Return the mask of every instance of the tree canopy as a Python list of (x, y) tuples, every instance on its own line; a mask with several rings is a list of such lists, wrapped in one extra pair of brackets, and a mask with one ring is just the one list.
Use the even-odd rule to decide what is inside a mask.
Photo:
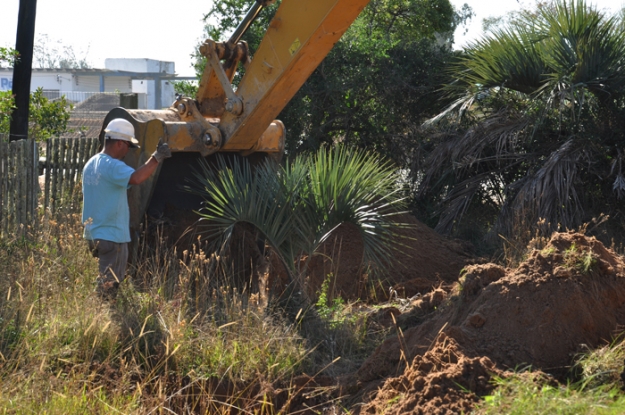
[(81, 69), (86, 69), (91, 67), (87, 59), (88, 50), (83, 57), (77, 57), (73, 47), (66, 45), (60, 40), (55, 40), (51, 38), (46, 34), (42, 34), (37, 40), (34, 46), (33, 64), (41, 68)]
[(18, 59), (19, 54), (14, 50), (10, 48), (0, 47), (0, 67), (2, 67), (2, 65), (6, 63), (10, 65), (12, 65), (15, 60)]

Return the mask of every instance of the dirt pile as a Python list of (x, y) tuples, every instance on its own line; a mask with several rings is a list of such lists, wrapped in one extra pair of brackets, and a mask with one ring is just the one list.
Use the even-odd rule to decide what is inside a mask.
[(492, 375), (502, 373), (488, 357), (470, 358), (463, 354), (455, 340), (441, 333), (432, 346), (425, 354), (416, 356), (401, 376), (388, 379), (375, 395), (362, 409), (362, 414), (403, 414), (450, 414), (469, 413), (480, 397), (492, 392), (493, 386), (490, 382)]
[[(565, 374), (576, 356), (585, 346), (593, 348), (610, 341), (625, 321), (625, 265), (622, 259), (596, 239), (575, 233), (560, 233), (553, 236), (546, 248), (531, 252), (527, 260), (514, 270), (508, 270), (493, 264), (468, 266), (454, 291), (436, 296), (439, 307), (432, 307), (433, 295), (427, 295), (415, 302), (413, 310), (396, 319), (404, 329), (402, 335), (389, 337), (361, 367), (356, 376), (360, 385), (391, 377), (371, 400), (372, 404), (402, 388), (406, 391), (393, 406), (399, 408), (414, 406), (414, 412), (384, 412), (389, 413), (457, 413), (447, 402), (457, 401), (456, 393), (464, 393), (460, 387), (441, 389), (440, 410), (431, 412), (424, 405), (432, 404), (415, 385), (426, 385), (429, 378), (440, 378), (448, 367), (422, 363), (434, 359), (432, 352), (440, 349), (440, 337), (454, 345), (453, 357), (440, 361), (450, 365), (455, 361), (476, 365), (476, 358), (487, 373), (497, 371), (487, 362), (492, 362), (499, 370), (512, 369), (528, 365), (556, 375)], [(463, 382), (456, 382), (471, 393), (479, 395), (487, 389), (467, 387)], [(479, 367), (472, 367), (478, 373), (483, 373)], [(393, 377), (399, 371), (404, 373), (398, 377)]]
[(355, 299), (376, 298), (380, 301), (386, 301), (392, 294), (406, 299), (419, 293), (423, 294), (442, 284), (450, 284), (456, 281), (461, 268), (476, 261), (471, 255), (468, 247), (461, 242), (445, 238), (412, 216), (407, 214), (399, 217), (397, 222), (410, 225), (404, 228), (398, 227), (397, 232), (402, 237), (398, 239), (402, 245), (395, 254), (387, 274), (381, 282), (376, 282), (362, 269), (363, 247), (362, 239), (357, 228), (349, 224), (343, 225), (336, 230), (334, 235), (320, 248), (320, 254), (312, 259), (309, 268), (307, 283), (309, 294), (314, 296), (326, 278), (330, 275), (330, 285), (335, 295), (340, 295), (347, 299)]

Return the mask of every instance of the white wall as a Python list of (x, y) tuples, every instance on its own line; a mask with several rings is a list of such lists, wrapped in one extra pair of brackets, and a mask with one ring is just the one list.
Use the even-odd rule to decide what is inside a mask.
[[(104, 71), (104, 91), (127, 93), (131, 92), (144, 94), (143, 103), (140, 107), (148, 109), (156, 109), (167, 108), (175, 101), (175, 93), (172, 81), (160, 80), (160, 102), (156, 102), (155, 80), (133, 80), (125, 76), (107, 76)], [(32, 74), (31, 83), (31, 91), (35, 91), (39, 87), (48, 90), (55, 90), (65, 92), (100, 92), (100, 73), (75, 75), (70, 72), (66, 72), (62, 70), (38, 71), (34, 70)], [(166, 62), (149, 59), (106, 59), (105, 65), (107, 69), (134, 72), (146, 72), (151, 73), (174, 74), (175, 62)], [(0, 90), (12, 90), (13, 70), (8, 68), (0, 68)]]
[(161, 89), (161, 108), (169, 108), (175, 100), (175, 92), (174, 87), (172, 81), (161, 81), (162, 88)]
[(100, 92), (100, 77), (96, 76), (76, 75), (74, 78), (74, 83), (73, 90), (83, 92)]
[(12, 90), (12, 85), (13, 79), (12, 72), (8, 73), (0, 73), (0, 91), (3, 91)]
[(155, 80), (132, 80), (132, 92), (134, 93), (145, 94), (147, 98), (146, 103), (146, 109), (157, 109), (168, 108), (175, 100), (175, 93), (173, 85), (170, 81), (161, 81), (161, 103), (156, 103)]
[(155, 60), (151, 59), (142, 59), (108, 58), (105, 61), (105, 68), (107, 69), (133, 72), (156, 73), (175, 74), (175, 63)]
[[(74, 75), (68, 72), (59, 71), (41, 72), (33, 71), (31, 78), (31, 92), (40, 87), (47, 90), (91, 92), (98, 92), (100, 89), (100, 77), (97, 75), (88, 76), (78, 75)], [(0, 90), (11, 90), (13, 77), (12, 73), (12, 69), (8, 70), (0, 70)], [(127, 83), (129, 83), (129, 78), (125, 78)]]
[(132, 91), (131, 81), (129, 77), (114, 76), (108, 77), (105, 76), (104, 81), (104, 92), (114, 92), (118, 91), (122, 93), (128, 93)]
[(153, 80), (132, 80), (132, 92), (135, 93), (146, 94), (146, 109), (155, 109), (155, 86)]
[(70, 79), (65, 81), (67, 90), (71, 90), (71, 74), (63, 74), (59, 73), (58, 82), (57, 79), (57, 73), (37, 73), (33, 72), (31, 78), (31, 91), (34, 91), (38, 88), (42, 88), (45, 90), (63, 90), (62, 84), (63, 78), (68, 78)]
[(143, 93), (138, 93), (138, 109), (148, 109), (148, 105), (147, 104), (148, 98), (147, 94)]
[[(33, 72), (31, 78), (31, 91), (35, 91), (38, 87), (48, 90), (71, 91), (75, 90), (71, 74), (61, 72), (37, 73)], [(13, 77), (12, 70), (7, 70), (3, 71), (0, 71), (0, 90), (4, 91), (11, 90), (12, 88)]]

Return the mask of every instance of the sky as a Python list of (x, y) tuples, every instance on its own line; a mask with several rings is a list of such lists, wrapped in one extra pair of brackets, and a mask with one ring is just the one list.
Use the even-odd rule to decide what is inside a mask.
[[(194, 76), (191, 56), (196, 45), (204, 40), (202, 16), (209, 11), (214, 0), (189, 0), (174, 2), (165, 2), (150, 0), (37, 0), (35, 42), (41, 42), (47, 34), (48, 44), (53, 45), (57, 42), (72, 47), (77, 58), (86, 58), (91, 67), (104, 69), (104, 59), (109, 58), (145, 58), (175, 62), (176, 73), (183, 76)], [(467, 2), (477, 15), (471, 21), (467, 35), (457, 32), (455, 47), (460, 47), (480, 36), (482, 18), (500, 16), (519, 7), (534, 3), (526, 0), (449, 0), (457, 9)], [(15, 43), (19, 5), (19, 0), (2, 0), (0, 7), (0, 47), (14, 47)], [(624, 5), (625, 0), (590, 0), (598, 7), (616, 11)]]
[[(511, 11), (518, 10), (523, 6), (532, 9), (536, 1), (520, 0), (450, 0), (451, 4), (458, 10), (466, 3), (470, 5), (476, 15), (471, 21), (469, 25), (467, 34), (463, 35), (461, 27), (455, 34), (455, 47), (460, 48), (474, 40), (479, 38), (482, 34), (482, 19), (489, 17), (497, 17), (502, 16)], [(614, 13), (625, 6), (625, 0), (586, 0), (588, 4), (591, 4), (601, 9)]]
[[(42, 39), (41, 35), (46, 34), (51, 41), (61, 41), (63, 45), (72, 46), (77, 58), (85, 57), (93, 68), (104, 68), (104, 59), (109, 58), (145, 58), (175, 62), (176, 73), (185, 76), (196, 75), (191, 66), (192, 60), (190, 56), (198, 43), (203, 40), (203, 17), (211, 8), (212, 0), (188, 0), (171, 2), (148, 0), (37, 0), (35, 42)], [(19, 0), (1, 0), (0, 5), (0, 46), (14, 48), (15, 44), (19, 6)]]

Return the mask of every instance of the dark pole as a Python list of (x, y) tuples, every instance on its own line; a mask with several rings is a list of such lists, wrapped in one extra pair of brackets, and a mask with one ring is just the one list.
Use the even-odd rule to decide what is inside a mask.
[(27, 138), (28, 134), (29, 105), (33, 55), (35, 28), (36, 4), (38, 0), (20, 0), (16, 40), (16, 44), (15, 48), (19, 55), (19, 59), (14, 64), (12, 92), (15, 98), (15, 104), (16, 108), (13, 110), (10, 127), (10, 141), (14, 141)]

